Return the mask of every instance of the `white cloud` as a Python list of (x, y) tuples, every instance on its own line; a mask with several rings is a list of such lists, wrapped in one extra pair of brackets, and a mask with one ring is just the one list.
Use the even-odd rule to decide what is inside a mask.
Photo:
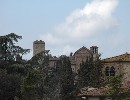
[(85, 7), (82, 9), (78, 9), (72, 12), (72, 14), (67, 17), (64, 23), (60, 24), (56, 29), (60, 34), (64, 34), (73, 38), (79, 38), (88, 37), (94, 34), (97, 34), (102, 31), (107, 30), (117, 25), (117, 23), (116, 19), (112, 16), (114, 11), (118, 4), (118, 0), (93, 0), (93, 2), (89, 3), (87, 3)]
[[(86, 40), (92, 40), (92, 37), (96, 36), (94, 35), (99, 35), (104, 33), (105, 34), (109, 32), (108, 31), (113, 29), (119, 25), (116, 19), (113, 14), (115, 11), (118, 4), (118, 0), (94, 0), (91, 2), (86, 4), (86, 6), (82, 9), (77, 9), (72, 12), (69, 16), (67, 16), (64, 22), (56, 26), (52, 32), (40, 36), (40, 39), (44, 40), (50, 47), (51, 51), (52, 51), (56, 48), (58, 48), (57, 52), (54, 53), (57, 54), (67, 54), (72, 51), (76, 48), (78, 47), (78, 48), (82, 46), (81, 44), (85, 44), (86, 47)], [(97, 39), (94, 39), (101, 42), (98, 42), (98, 44), (102, 44), (103, 41), (101, 41), (100, 40), (101, 38)], [(55, 48), (51, 48), (51, 47), (53, 44)], [(95, 45), (97, 45), (96, 43)]]
[(58, 43), (59, 43), (63, 42), (60, 40), (62, 39), (58, 37), (53, 35), (54, 34), (48, 33), (47, 34), (41, 35), (40, 34), (39, 38), (44, 40), (44, 41), (48, 43), (48, 45), (54, 45)]

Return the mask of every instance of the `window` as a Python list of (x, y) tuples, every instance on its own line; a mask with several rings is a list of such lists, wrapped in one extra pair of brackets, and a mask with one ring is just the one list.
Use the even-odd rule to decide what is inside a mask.
[(106, 67), (105, 71), (105, 75), (108, 76), (115, 76), (115, 68), (112, 66), (111, 68), (107, 67)]
[(115, 76), (115, 68), (112, 66), (110, 69), (110, 76)]

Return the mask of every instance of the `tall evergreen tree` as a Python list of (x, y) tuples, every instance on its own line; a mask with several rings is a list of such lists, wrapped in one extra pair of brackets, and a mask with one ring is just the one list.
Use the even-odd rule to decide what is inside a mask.
[(104, 83), (105, 81), (104, 80), (103, 71), (102, 73), (103, 64), (100, 58), (100, 57), (101, 56), (97, 57), (96, 61), (93, 61), (93, 70), (92, 74), (93, 74), (92, 86), (95, 87), (100, 87), (106, 84)]
[(74, 81), (72, 72), (71, 65), (69, 58), (70, 57), (65, 56), (61, 56), (60, 59), (60, 66), (58, 72), (58, 76), (60, 77), (61, 89), (61, 97), (62, 99), (60, 100), (73, 100), (69, 98), (71, 95), (74, 88)]
[(101, 61), (99, 57), (95, 60), (94, 61), (93, 57), (89, 57), (91, 58), (87, 58), (86, 62), (82, 62), (81, 66), (80, 64), (80, 69), (78, 75), (79, 79), (78, 82), (78, 86), (79, 88), (86, 87), (100, 87), (102, 82), (103, 82), (102, 78), (103, 80), (102, 69), (102, 65)]

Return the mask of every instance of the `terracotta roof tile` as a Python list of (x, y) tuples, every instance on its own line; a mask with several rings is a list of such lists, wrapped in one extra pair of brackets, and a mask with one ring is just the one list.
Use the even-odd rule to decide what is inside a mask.
[(107, 62), (120, 61), (130, 61), (130, 54), (126, 53), (118, 56), (116, 56), (104, 59), (101, 61)]
[[(81, 89), (79, 94), (77, 95), (80, 96), (100, 96), (107, 95), (105, 91), (109, 90), (111, 88), (108, 86), (104, 86), (106, 87), (94, 88), (89, 88), (85, 87)], [(127, 82), (123, 84), (123, 88), (125, 91), (130, 90), (130, 81)]]
[(87, 88), (83, 88), (81, 89), (79, 94), (77, 95), (80, 96), (84, 96), (82, 95), (91, 96), (96, 96), (105, 95), (105, 92), (103, 92), (109, 89), (109, 87), (107, 85), (106, 87), (96, 88), (91, 88), (93, 89)]

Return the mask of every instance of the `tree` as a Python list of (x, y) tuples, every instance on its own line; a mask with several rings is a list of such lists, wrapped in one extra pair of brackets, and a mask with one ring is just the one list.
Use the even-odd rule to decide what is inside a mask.
[(69, 58), (70, 57), (65, 56), (61, 56), (60, 59), (60, 65), (58, 71), (58, 76), (60, 76), (61, 88), (61, 96), (62, 100), (72, 100), (72, 98), (69, 98), (71, 95), (74, 89), (74, 80), (72, 72), (71, 65)]
[(17, 43), (19, 39), (22, 39), (22, 36), (19, 36), (13, 33), (11, 33), (9, 34), (4, 36), (0, 36), (0, 68), (5, 68), (7, 66), (13, 64), (11, 63), (15, 63), (16, 59), (17, 56), (20, 55), (22, 56), (23, 55), (30, 52), (30, 50), (28, 49), (23, 49), (22, 47), (14, 45), (16, 44), (14, 43)]
[(6, 70), (2, 69), (0, 69), (0, 100), (14, 100), (15, 95), (16, 96), (19, 96), (20, 94), (20, 81), (21, 83), (20, 75), (12, 74), (8, 74), (7, 75)]
[[(33, 84), (35, 84), (35, 88), (34, 90), (37, 95), (36, 97), (40, 99), (41, 100), (44, 98), (45, 99), (46, 97), (50, 97), (50, 93), (51, 89), (48, 85), (49, 84), (48, 80), (50, 80), (50, 74), (52, 73), (52, 69), (51, 69), (47, 66), (49, 66), (49, 55), (48, 53), (50, 52), (46, 51), (42, 51), (44, 52), (41, 52), (38, 54), (32, 57), (28, 62), (29, 65), (28, 68), (29, 71), (33, 71), (37, 70), (38, 72), (37, 76), (38, 80)], [(31, 77), (32, 79), (35, 77)]]
[(20, 87), (21, 77), (26, 74), (26, 69), (24, 65), (26, 63), (22, 63), (25, 62), (21, 59), (22, 62), (17, 61), (17, 59), (15, 59), (19, 56), (17, 55), (21, 56), (29, 52), (31, 50), (27, 49), (23, 49), (22, 47), (14, 45), (16, 44), (14, 43), (17, 43), (19, 39), (22, 39), (22, 36), (19, 36), (13, 33), (10, 33), (10, 34), (2, 36), (0, 36), (0, 99), (3, 100), (14, 100), (14, 97), (19, 97), (20, 95)]
[(59, 62), (58, 60), (56, 68), (53, 68), (45, 67), (43, 71), (44, 73), (43, 77), (44, 76), (42, 83), (41, 81), (42, 85), (41, 86), (43, 91), (41, 92), (45, 94), (43, 95), (52, 99), (50, 100), (73, 100), (69, 97), (73, 94), (71, 94), (73, 90), (74, 86), (72, 71), (70, 62), (69, 57), (65, 56), (61, 56), (60, 58), (59, 56)]
[(123, 83), (122, 85), (123, 74), (120, 74), (115, 76), (110, 76), (108, 80), (109, 80), (109, 86), (110, 88), (107, 92), (109, 96), (110, 94), (110, 98), (113, 100), (121, 100), (123, 95), (120, 94), (124, 92), (122, 87)]
[(102, 63), (99, 57), (98, 56), (95, 62), (93, 59), (93, 57), (89, 57), (91, 58), (87, 58), (86, 62), (82, 62), (81, 66), (80, 64), (80, 69), (78, 73), (78, 77), (79, 77), (78, 81), (77, 85), (78, 83), (78, 88), (87, 87), (100, 87), (102, 85), (103, 81), (102, 67)]
[(37, 92), (36, 94), (37, 90), (36, 92), (37, 86), (37, 84), (36, 84), (39, 79), (39, 72), (36, 70), (30, 70), (27, 75), (27, 76), (23, 78), (21, 86), (21, 90), (22, 98), (24, 100), (36, 100), (37, 96)]
[(93, 67), (94, 65), (93, 69), (93, 73), (92, 71), (93, 76), (92, 85), (93, 87), (97, 87), (98, 88), (104, 85), (105, 85), (104, 80), (103, 71), (102, 73), (103, 64), (100, 58), (101, 55), (98, 56), (96, 61), (93, 61)]

